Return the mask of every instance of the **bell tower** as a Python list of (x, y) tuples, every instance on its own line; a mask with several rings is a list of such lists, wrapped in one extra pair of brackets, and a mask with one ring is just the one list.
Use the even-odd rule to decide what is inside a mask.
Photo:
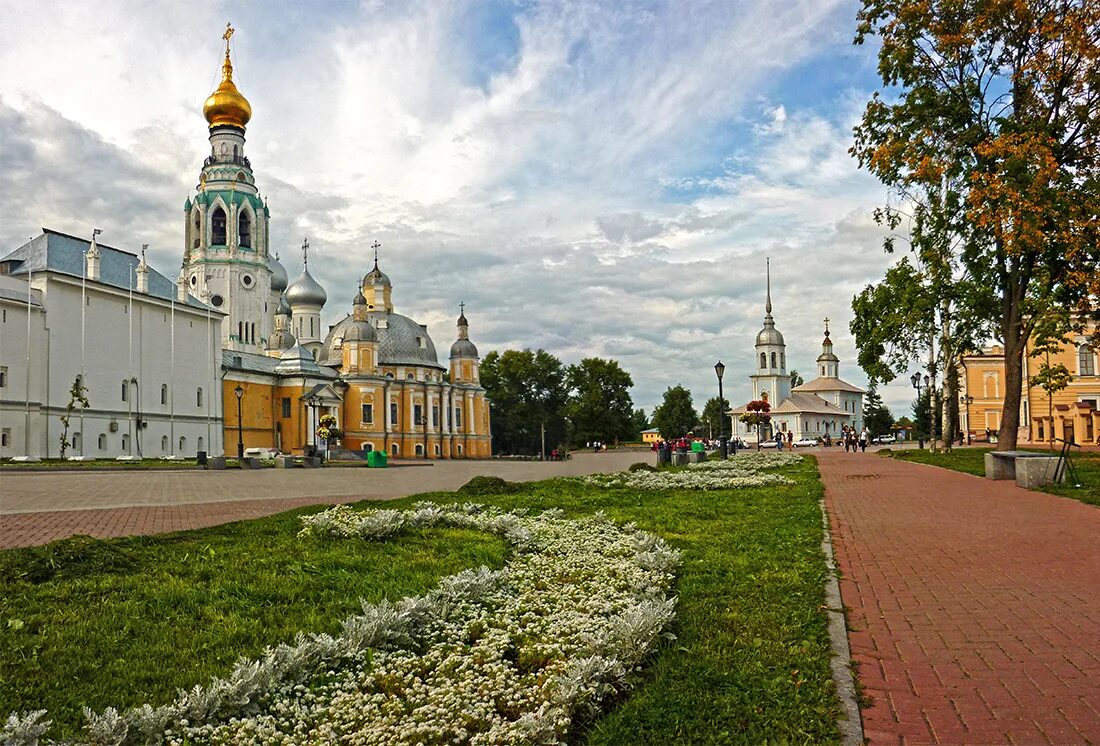
[(230, 56), (230, 40), (235, 31), (228, 23), (224, 34), (225, 52), (220, 85), (206, 100), (203, 110), (209, 129), (210, 153), (204, 161), (195, 195), (186, 200), (184, 206), (184, 255), (183, 272), (189, 293), (198, 297), (209, 297), (210, 304), (227, 315), (222, 324), (222, 344), (224, 348), (263, 353), (272, 330), (274, 308), (270, 308), (272, 271), (269, 267), (268, 245), (269, 213), (265, 202), (260, 198), (249, 160), (244, 153), (246, 126), (252, 115), (251, 106), (233, 82), (233, 68)]
[(789, 397), (791, 392), (790, 377), (786, 370), (785, 351), (785, 342), (782, 334), (777, 330), (772, 313), (772, 305), (770, 291), (770, 257), (767, 261), (766, 276), (766, 299), (764, 325), (756, 338), (754, 367), (756, 372), (750, 376), (753, 384), (753, 399), (760, 399), (765, 391), (773, 408)]

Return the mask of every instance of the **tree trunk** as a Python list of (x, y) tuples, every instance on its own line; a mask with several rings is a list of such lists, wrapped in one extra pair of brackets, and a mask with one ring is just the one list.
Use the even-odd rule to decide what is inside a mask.
[(944, 390), (942, 412), (942, 425), (943, 445), (944, 451), (951, 451), (955, 437), (957, 418), (957, 368), (952, 360), (951, 362), (945, 362), (944, 379)]
[(1026, 337), (1018, 319), (1018, 306), (1007, 309), (1007, 317), (1003, 328), (1005, 364), (1005, 384), (1004, 399), (997, 445), (999, 450), (1015, 450), (1017, 446), (1020, 407), (1022, 394), (1022, 377), (1023, 359), (1026, 343)]

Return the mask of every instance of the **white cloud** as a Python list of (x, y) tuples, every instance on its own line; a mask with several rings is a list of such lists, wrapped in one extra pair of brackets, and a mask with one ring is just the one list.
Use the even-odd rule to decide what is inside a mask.
[(378, 239), (399, 310), (429, 324), (439, 348), (447, 347), (458, 301), (464, 299), (480, 350), (540, 345), (569, 361), (590, 355), (615, 355), (634, 376), (636, 402), (652, 408), (667, 385), (682, 382), (696, 390), (697, 404), (711, 396), (714, 360), (727, 362), (726, 391), (732, 399), (746, 398), (752, 341), (761, 319), (763, 256), (771, 255), (777, 316), (795, 367), (810, 369), (819, 349), (820, 317), (830, 315), (847, 376), (860, 383), (846, 326), (851, 296), (886, 265), (870, 214), (883, 192), (845, 153), (861, 95), (837, 91), (838, 107), (810, 111), (774, 88), (789, 70), (813, 60), (828, 66), (848, 33), (853, 10), (841, 0), (661, 5), (575, 2), (522, 3), (495, 20), (515, 44), (483, 79), (468, 73), (483, 37), (457, 38), (471, 4), (431, 2), (365, 5), (68, 3), (0, 4), (10, 27), (0, 58), (2, 248), (14, 248), (42, 224), (85, 235), (93, 224), (106, 228), (116, 246), (154, 245), (159, 269), (178, 267), (180, 206), (195, 182), (206, 147), (200, 106), (219, 76), (222, 27), (233, 19), (235, 78), (254, 106), (247, 143), (258, 183), (271, 202), (273, 243), (293, 277), (299, 269), (296, 247), (307, 233), (317, 256), (311, 267), (328, 290), (330, 322), (349, 310), (353, 278), (368, 269), (370, 243)]

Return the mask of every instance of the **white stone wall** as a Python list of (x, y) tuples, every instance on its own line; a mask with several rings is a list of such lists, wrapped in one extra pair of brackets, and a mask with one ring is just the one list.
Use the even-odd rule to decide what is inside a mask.
[(42, 375), (47, 366), (46, 316), (43, 312), (41, 291), (35, 289), (31, 290), (30, 367), (29, 390), (30, 412), (30, 438), (27, 437), (28, 368), (27, 359), (28, 320), (27, 283), (24, 279), (0, 275), (0, 369), (3, 373), (3, 381), (0, 387), (0, 458), (29, 455), (41, 458), (45, 441), (45, 422), (38, 412), (46, 397), (46, 376)]
[[(132, 314), (127, 292), (89, 281), (85, 308), (84, 381), (90, 406), (83, 414), (83, 432), (79, 407), (70, 422), (70, 438), (76, 434), (78, 446), (69, 455), (80, 455), (79, 438), (83, 438), (83, 455), (112, 459), (121, 455), (156, 457), (173, 454), (193, 457), (200, 446), (214, 455), (223, 453), (220, 389), (221, 316), (175, 303), (173, 356), (172, 305), (169, 301), (134, 292)], [(34, 373), (45, 390), (34, 429), (39, 441), (36, 456), (58, 457), (62, 427), (59, 420), (69, 401), (69, 391), (81, 368), (81, 280), (50, 273), (35, 277), (34, 286), (42, 289), (45, 306), (45, 361), (36, 361)], [(129, 382), (126, 400), (123, 396), (123, 382)], [(168, 388), (162, 404), (162, 385)], [(203, 390), (201, 407), (197, 389)], [(139, 416), (148, 426), (138, 426)]]

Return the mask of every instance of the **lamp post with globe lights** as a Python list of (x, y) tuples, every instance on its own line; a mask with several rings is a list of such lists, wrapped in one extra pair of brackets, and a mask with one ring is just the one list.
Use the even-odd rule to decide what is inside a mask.
[(719, 360), (714, 367), (718, 381), (719, 405), (719, 454), (721, 459), (726, 459), (728, 455), (727, 446), (727, 442), (724, 432), (724, 421), (726, 416), (723, 392), (723, 379), (725, 368), (724, 364)]
[(239, 383), (233, 390), (237, 400), (238, 420), (237, 426), (238, 432), (238, 445), (237, 454), (239, 463), (243, 458), (243, 437), (242, 414), (242, 401), (244, 390)]

